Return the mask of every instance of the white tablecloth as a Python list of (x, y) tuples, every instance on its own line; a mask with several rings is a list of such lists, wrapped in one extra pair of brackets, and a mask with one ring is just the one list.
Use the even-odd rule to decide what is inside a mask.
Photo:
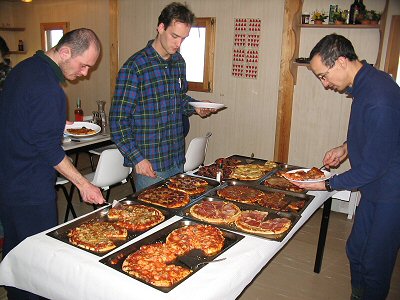
[[(15, 287), (35, 293), (50, 299), (94, 299), (98, 300), (121, 299), (172, 299), (176, 300), (235, 299), (245, 288), (274, 255), (282, 248), (311, 216), (333, 193), (324, 192), (312, 192), (316, 196), (304, 211), (301, 218), (282, 242), (272, 241), (247, 235), (240, 241), (219, 257), (227, 257), (224, 261), (207, 265), (168, 293), (164, 293), (111, 268), (99, 262), (99, 257), (74, 247), (48, 236), (44, 232), (28, 238), (21, 243), (8, 254), (0, 264), (0, 284)], [(145, 234), (131, 241), (131, 243), (148, 235), (163, 227), (180, 219), (176, 216), (154, 228)]]

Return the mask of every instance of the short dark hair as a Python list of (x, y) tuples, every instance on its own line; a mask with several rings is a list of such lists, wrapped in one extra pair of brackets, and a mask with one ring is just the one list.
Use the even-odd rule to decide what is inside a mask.
[(178, 2), (172, 2), (172, 3), (166, 6), (162, 11), (158, 19), (158, 24), (159, 26), (162, 22), (164, 25), (165, 30), (169, 25), (170, 25), (173, 20), (177, 21), (181, 23), (192, 25), (194, 21), (195, 17), (195, 16), (186, 5), (184, 5)]
[(101, 48), (100, 41), (96, 34), (90, 29), (84, 28), (80, 28), (68, 32), (62, 36), (58, 43), (55, 47), (56, 52), (63, 46), (67, 46), (71, 48), (71, 53), (72, 57), (80, 55), (87, 50), (92, 43), (96, 47), (99, 52)]
[(311, 51), (309, 57), (310, 61), (315, 55), (320, 54), (323, 64), (329, 67), (333, 67), (336, 61), (340, 57), (344, 57), (352, 61), (359, 59), (355, 52), (354, 48), (352, 44), (348, 39), (343, 36), (336, 34), (330, 34), (321, 39)]
[(0, 54), (2, 58), (3, 56), (3, 58), (7, 55), (9, 54), (9, 49), (4, 39), (0, 36)]

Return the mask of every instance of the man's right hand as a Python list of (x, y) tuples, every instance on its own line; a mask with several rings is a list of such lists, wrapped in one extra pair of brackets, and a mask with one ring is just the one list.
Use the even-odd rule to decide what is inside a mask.
[(102, 204), (106, 202), (99, 188), (88, 182), (88, 183), (83, 185), (79, 190), (83, 201), (84, 201), (91, 204)]
[(324, 157), (323, 162), (325, 166), (330, 167), (338, 167), (347, 157), (348, 152), (347, 149), (347, 143), (344, 144), (338, 147), (332, 149), (327, 152)]
[(134, 166), (136, 167), (135, 168), (136, 174), (138, 174), (146, 176), (153, 178), (155, 178), (157, 177), (156, 173), (153, 169), (151, 163), (146, 159), (143, 160)]

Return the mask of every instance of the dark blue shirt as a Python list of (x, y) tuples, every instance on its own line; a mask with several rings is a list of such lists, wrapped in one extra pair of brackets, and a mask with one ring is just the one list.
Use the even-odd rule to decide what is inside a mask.
[(56, 173), (54, 166), (58, 165), (65, 156), (61, 144), (66, 118), (66, 96), (60, 84), (64, 79), (60, 70), (54, 62), (41, 51), (19, 64), (8, 74), (0, 100), (0, 205), (17, 205), (46, 203), (48, 201), (55, 201), (56, 197), (54, 186)]
[(375, 202), (381, 201), (386, 202), (400, 202), (400, 186), (399, 182), (400, 176), (400, 88), (397, 84), (388, 74), (378, 70), (365, 62), (355, 77), (351, 93), (353, 97), (347, 137), (348, 154), (351, 166), (350, 170), (331, 179), (331, 186), (335, 189), (345, 189), (350, 190), (359, 189), (363, 198)]

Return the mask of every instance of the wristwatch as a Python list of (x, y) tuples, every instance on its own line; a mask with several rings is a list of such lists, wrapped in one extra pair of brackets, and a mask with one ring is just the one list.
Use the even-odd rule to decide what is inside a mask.
[(333, 190), (333, 189), (330, 184), (330, 178), (324, 181), (326, 190), (329, 192), (332, 192)]

